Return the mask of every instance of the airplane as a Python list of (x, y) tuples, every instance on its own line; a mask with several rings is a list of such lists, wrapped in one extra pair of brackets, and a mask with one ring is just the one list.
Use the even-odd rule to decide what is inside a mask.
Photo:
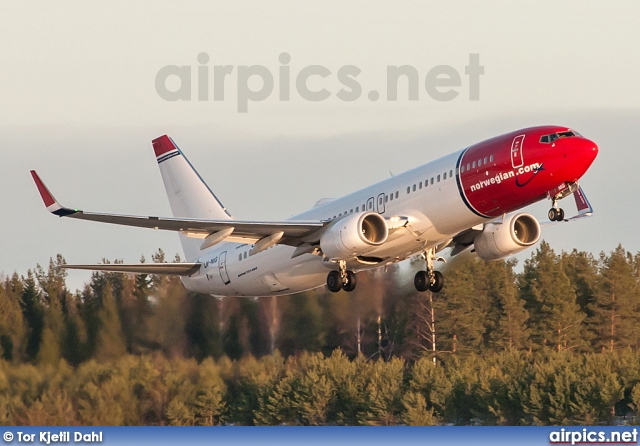
[[(538, 201), (550, 198), (549, 222), (565, 221), (592, 215), (593, 210), (578, 182), (597, 157), (599, 149), (595, 143), (567, 127), (538, 125), (492, 138), (336, 199), (320, 199), (313, 208), (284, 221), (254, 221), (234, 219), (207, 185), (171, 138), (166, 135), (154, 139), (152, 144), (173, 214), (172, 218), (95, 213), (64, 207), (52, 195), (35, 171), (31, 173), (45, 206), (52, 214), (62, 217), (178, 232), (187, 263), (74, 265), (63, 265), (67, 268), (145, 274), (179, 275), (186, 289), (219, 297), (230, 296), (250, 297), (293, 294), (324, 286), (332, 292), (355, 290), (357, 282), (357, 272), (381, 267), (419, 256), (424, 260), (424, 267), (413, 278), (417, 291), (440, 292), (445, 284), (439, 260), (452, 260), (470, 253), (488, 261), (501, 259), (526, 249), (538, 242), (542, 228), (535, 217), (519, 210)], [(571, 195), (575, 198), (578, 214), (567, 219), (558, 201)]]

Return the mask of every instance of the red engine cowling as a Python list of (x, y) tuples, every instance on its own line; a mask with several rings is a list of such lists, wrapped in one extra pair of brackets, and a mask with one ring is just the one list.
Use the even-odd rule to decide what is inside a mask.
[(530, 214), (522, 213), (506, 217), (503, 223), (495, 222), (486, 224), (482, 232), (476, 237), (474, 242), (476, 255), (485, 260), (498, 260), (521, 251), (533, 245), (539, 240), (541, 233), (540, 226), (537, 220)]
[(380, 214), (374, 213), (364, 213), (360, 214), (354, 214), (337, 221), (327, 229), (320, 239), (320, 247), (324, 255), (331, 260), (344, 260), (368, 253), (386, 241), (388, 234), (388, 228), (385, 220)]

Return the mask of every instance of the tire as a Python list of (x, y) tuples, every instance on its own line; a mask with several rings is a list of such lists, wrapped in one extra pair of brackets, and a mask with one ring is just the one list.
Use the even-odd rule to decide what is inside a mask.
[(557, 221), (559, 214), (557, 210), (558, 209), (552, 208), (548, 211), (548, 217), (550, 221)]
[(329, 290), (330, 291), (335, 293), (336, 292), (340, 291), (342, 288), (342, 282), (339, 271), (331, 271), (328, 273), (327, 280), (327, 286)]
[(414, 279), (414, 285), (417, 291), (422, 292), (427, 291), (429, 288), (429, 277), (426, 271), (418, 271), (415, 276)]
[(343, 285), (343, 289), (348, 292), (352, 291), (356, 288), (357, 280), (355, 273), (351, 271), (347, 271), (347, 284)]
[(557, 221), (563, 221), (565, 216), (564, 211), (563, 209), (559, 209), (558, 212), (558, 217)]
[(444, 277), (441, 272), (435, 270), (434, 275), (434, 283), (429, 286), (429, 290), (432, 292), (437, 293), (441, 291), (444, 285)]

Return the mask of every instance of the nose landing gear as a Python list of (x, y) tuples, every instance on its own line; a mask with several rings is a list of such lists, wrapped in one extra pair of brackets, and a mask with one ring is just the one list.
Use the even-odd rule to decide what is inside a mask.
[(554, 202), (554, 207), (551, 208), (548, 213), (548, 217), (550, 221), (563, 221), (564, 219), (564, 210), (561, 208), (557, 208), (555, 204), (555, 199)]
[(552, 208), (548, 212), (548, 217), (550, 221), (563, 221), (565, 216), (564, 210), (561, 208), (559, 208), (557, 202), (562, 199), (574, 193), (579, 187), (577, 182), (572, 183), (565, 183), (565, 185), (561, 191), (557, 192), (554, 196), (550, 197), (552, 201)]

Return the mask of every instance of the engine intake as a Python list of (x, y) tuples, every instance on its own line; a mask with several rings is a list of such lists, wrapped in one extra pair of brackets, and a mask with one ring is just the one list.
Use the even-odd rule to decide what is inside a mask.
[(476, 254), (481, 258), (485, 260), (498, 260), (521, 251), (533, 245), (539, 240), (541, 233), (540, 226), (537, 220), (530, 214), (523, 213), (505, 217), (504, 223), (492, 223), (486, 224), (482, 232), (474, 240)]
[(385, 220), (380, 214), (369, 212), (371, 213), (354, 214), (337, 221), (329, 227), (321, 237), (320, 242), (320, 247), (324, 255), (331, 260), (345, 260), (354, 257), (363, 255), (373, 250), (387, 240), (388, 234), (388, 228)]

